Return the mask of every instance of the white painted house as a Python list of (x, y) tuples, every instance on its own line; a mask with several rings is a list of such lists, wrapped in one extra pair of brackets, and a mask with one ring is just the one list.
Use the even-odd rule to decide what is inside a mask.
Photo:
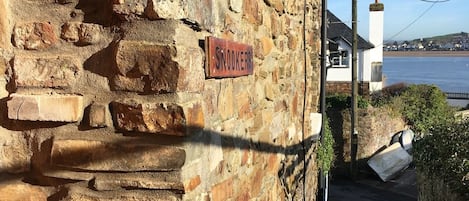
[[(358, 71), (359, 94), (369, 94), (373, 92), (381, 90), (383, 86), (382, 66), (383, 60), (383, 34), (384, 8), (383, 4), (376, 0), (374, 4), (370, 4), (369, 35), (368, 41), (358, 35)], [(352, 29), (335, 16), (332, 12), (328, 11), (328, 18), (329, 22), (327, 34), (329, 45), (328, 69), (327, 74), (327, 87), (328, 93), (342, 93), (350, 91), (352, 72), (352, 40), (353, 36)]]

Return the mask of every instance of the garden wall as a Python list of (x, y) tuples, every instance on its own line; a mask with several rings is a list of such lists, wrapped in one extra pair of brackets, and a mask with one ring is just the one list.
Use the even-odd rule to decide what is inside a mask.
[[(372, 155), (376, 153), (384, 147), (389, 145), (393, 135), (402, 130), (406, 129), (406, 125), (402, 118), (398, 116), (388, 109), (382, 108), (375, 108), (369, 107), (367, 108), (359, 109), (357, 114), (358, 118), (358, 146), (357, 159), (359, 167), (361, 171), (369, 169), (366, 162)], [(335, 141), (336, 160), (331, 174), (340, 176), (349, 175), (350, 171), (351, 153), (351, 130), (350, 109), (344, 110), (332, 110), (327, 112), (331, 122), (331, 128)]]

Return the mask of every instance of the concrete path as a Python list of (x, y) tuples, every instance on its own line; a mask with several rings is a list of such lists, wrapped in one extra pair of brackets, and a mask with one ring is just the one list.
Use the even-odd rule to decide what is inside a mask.
[(407, 170), (397, 178), (388, 182), (383, 182), (376, 176), (371, 176), (360, 178), (359, 180), (353, 181), (346, 179), (333, 179), (330, 183), (328, 200), (331, 201), (417, 201), (418, 194), (417, 189), (415, 173), (414, 169)]

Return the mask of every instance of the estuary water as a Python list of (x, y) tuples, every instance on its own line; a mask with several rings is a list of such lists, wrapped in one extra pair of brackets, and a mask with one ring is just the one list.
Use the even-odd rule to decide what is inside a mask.
[(384, 57), (383, 66), (383, 73), (385, 76), (385, 87), (396, 83), (421, 84), (433, 84), (437, 86), (445, 92), (462, 92), (469, 93), (469, 57)]

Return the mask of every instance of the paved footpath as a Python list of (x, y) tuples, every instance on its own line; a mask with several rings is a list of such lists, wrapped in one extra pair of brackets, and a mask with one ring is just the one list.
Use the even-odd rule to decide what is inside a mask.
[(417, 201), (418, 194), (415, 176), (415, 170), (406, 170), (400, 177), (388, 182), (382, 182), (376, 177), (370, 177), (361, 179), (356, 181), (352, 181), (347, 179), (336, 179), (330, 182), (328, 201)]

